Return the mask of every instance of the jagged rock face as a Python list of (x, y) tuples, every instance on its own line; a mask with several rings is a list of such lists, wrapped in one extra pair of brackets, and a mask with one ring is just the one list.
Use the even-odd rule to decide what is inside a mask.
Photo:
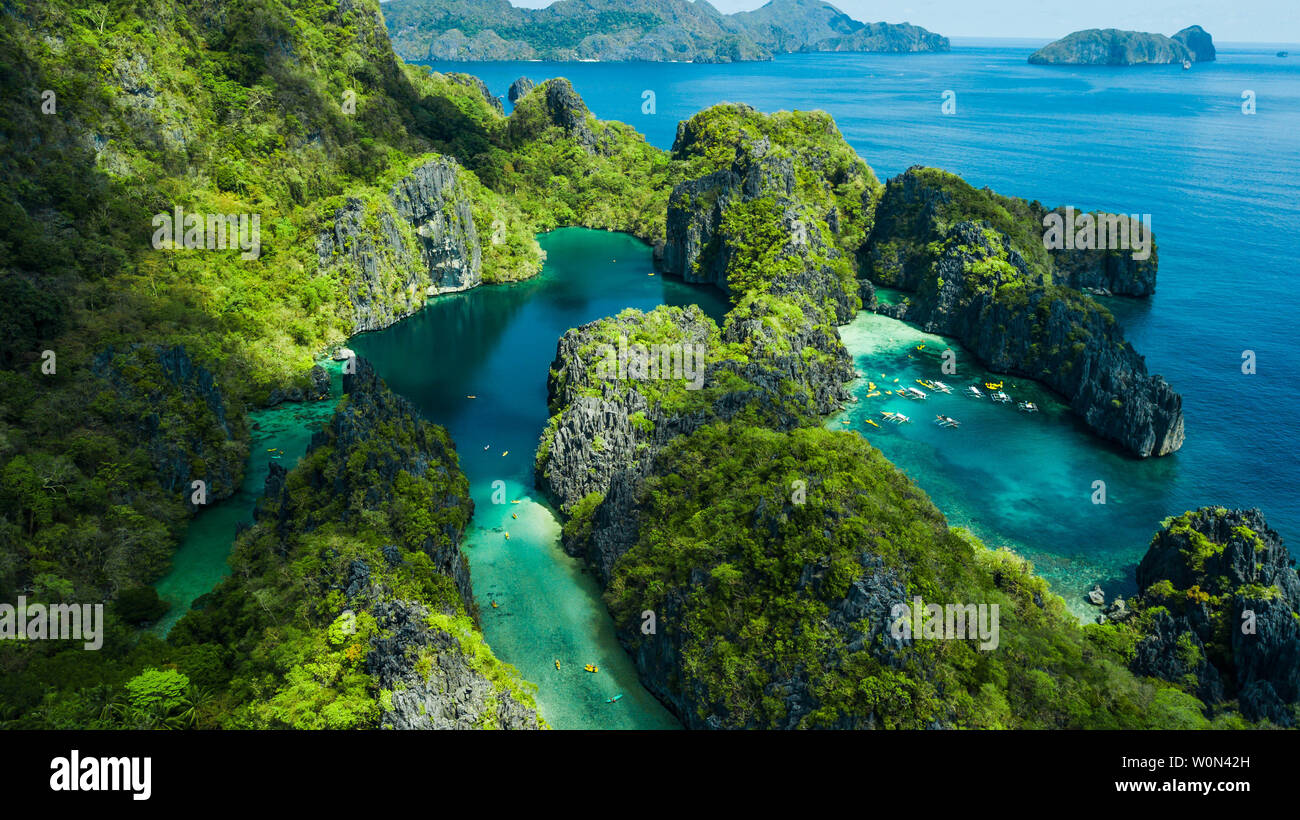
[[(711, 361), (705, 366), (704, 390), (715, 384), (725, 371), (740, 376), (746, 387), (713, 394), (707, 407), (693, 412), (671, 413), (649, 403), (642, 393), (590, 377), (596, 362), (581, 352), (594, 344), (597, 322), (570, 331), (559, 341), (548, 384), (548, 405), (559, 418), (548, 446), (544, 438), (536, 469), (536, 484), (565, 511), (592, 492), (603, 493), (604, 499), (594, 514), (591, 538), (583, 543), (564, 543), (570, 554), (583, 555), (607, 582), (616, 560), (636, 541), (637, 528), (634, 506), (655, 459), (669, 441), (712, 422), (729, 419), (746, 409), (755, 409), (775, 429), (791, 429), (814, 415), (833, 413), (849, 398), (846, 386), (855, 376), (851, 358), (832, 327), (814, 320), (818, 315), (810, 304), (805, 323), (781, 331), (771, 325), (765, 304), (748, 302), (735, 310), (722, 333), (721, 343), (739, 345), (748, 352), (743, 361), (724, 359)], [(688, 343), (708, 346), (713, 323), (695, 307), (675, 311), (675, 323)], [(595, 383), (601, 386), (598, 397), (582, 393), (579, 388)], [(632, 316), (616, 320), (631, 332), (640, 317)], [(810, 349), (822, 355), (809, 359), (803, 354)], [(649, 424), (637, 424), (632, 417), (640, 414)]]
[(451, 73), (446, 75), (449, 79), (478, 91), (486, 102), (498, 112), (504, 114), (504, 107), (499, 97), (493, 95), (485, 82), (477, 76), (463, 73)]
[[(1207, 702), (1216, 703), (1235, 697), (1244, 716), (1252, 720), (1266, 719), (1283, 726), (1295, 725), (1295, 707), (1300, 701), (1300, 583), (1289, 552), (1258, 510), (1233, 510), (1207, 507), (1180, 517), (1156, 535), (1138, 567), (1137, 578), (1144, 606), (1167, 605), (1172, 614), (1157, 616), (1157, 627), (1140, 642), (1134, 670), (1178, 682), (1184, 674), (1194, 674)], [(1199, 648), (1207, 664), (1186, 669), (1187, 643)], [(1169, 581), (1177, 604), (1158, 593), (1157, 583)]]
[(526, 77), (520, 77), (511, 84), (508, 90), (507, 97), (512, 104), (516, 102), (534, 88), (534, 82)]
[(590, 150), (596, 146), (596, 138), (587, 121), (590, 113), (580, 96), (576, 93), (567, 79), (557, 78), (545, 82), (545, 99), (551, 121), (558, 125), (577, 140), (579, 144)]
[(459, 182), (460, 167), (452, 160), (440, 158), (426, 163), (398, 182), (390, 191), (390, 197), (396, 208), (399, 216), (415, 227), (419, 249), (430, 279), (427, 295), (466, 290), (481, 284), (481, 249), (473, 220), (472, 204), (468, 195)]
[[(96, 375), (107, 381), (122, 404), (121, 428), (133, 439), (137, 448), (147, 453), (161, 488), (181, 495), (191, 512), (200, 508), (193, 503), (192, 481), (205, 481), (207, 504), (226, 498), (238, 490), (249, 448), (248, 435), (242, 415), (229, 413), (228, 402), (211, 372), (194, 362), (183, 345), (170, 347), (137, 345), (120, 352), (110, 347), (96, 357), (91, 368)], [(175, 417), (176, 406), (192, 408), (182, 420)], [(157, 369), (160, 380), (149, 379), (148, 372)], [(142, 367), (146, 372), (145, 378), (139, 377)]]
[(1191, 59), (1196, 62), (1208, 62), (1216, 60), (1216, 50), (1211, 35), (1198, 25), (1192, 25), (1174, 34), (1172, 38), (1185, 46), (1191, 54)]
[[(375, 677), (381, 689), (391, 692), (391, 708), (385, 708), (380, 719), (381, 728), (414, 730), (479, 728), (488, 723), (502, 729), (540, 729), (538, 713), (497, 689), (490, 680), (470, 666), (458, 639), (449, 632), (428, 625), (426, 608), (418, 602), (399, 600), (376, 604), (373, 613), (382, 633), (374, 638), (366, 660), (367, 671)], [(422, 653), (426, 656), (424, 673), (417, 661)]]
[(321, 366), (315, 365), (307, 373), (305, 377), (307, 382), (307, 387), (292, 386), (285, 388), (273, 388), (266, 401), (265, 406), (270, 407), (276, 406), (284, 402), (308, 402), (324, 400), (330, 398), (330, 380), (328, 372)]
[[(951, 233), (955, 241), (935, 265), (936, 279), (944, 284), (932, 297), (925, 290), (909, 304), (903, 317), (929, 331), (958, 338), (994, 371), (1038, 379), (1065, 396), (1071, 406), (1098, 435), (1120, 443), (1138, 456), (1165, 455), (1178, 449), (1185, 439), (1180, 397), (1161, 377), (1148, 375), (1143, 359), (1124, 340), (1115, 320), (1095, 303), (1069, 301), (1049, 289), (1032, 289), (1024, 305), (1015, 305), (996, 299), (997, 286), (1008, 279), (1000, 275), (976, 289), (967, 272), (972, 264), (995, 253), (979, 225), (961, 222)], [(1020, 278), (1033, 278), (1024, 262), (1003, 238), (1003, 251)]]
[[(1072, 289), (1047, 286), (1044, 273), (1028, 264), (1006, 236), (984, 224), (967, 221), (951, 226), (940, 224), (940, 206), (948, 203), (948, 195), (910, 171), (888, 184), (866, 252), (873, 276), (888, 276), (887, 284), (914, 292), (907, 301), (894, 305), (876, 305), (875, 311), (914, 323), (927, 331), (957, 338), (993, 371), (1037, 379), (1058, 391), (1096, 434), (1119, 443), (1138, 456), (1166, 455), (1180, 448), (1185, 437), (1181, 398), (1160, 376), (1148, 375), (1144, 361), (1124, 339), (1120, 327), (1101, 305)], [(972, 266), (989, 264), (989, 260), (1005, 260), (988, 273), (972, 273)], [(1000, 285), (1014, 286), (1013, 296), (999, 296)], [(937, 259), (928, 250), (937, 244), (942, 249)]]
[[(313, 435), (309, 455), (325, 444), (331, 445), (330, 470), (308, 472), (306, 479), (312, 487), (324, 486), (326, 473), (334, 475), (332, 490), (347, 502), (341, 516), (345, 521), (370, 511), (385, 512), (394, 499), (393, 487), (401, 471), (420, 479), (432, 470), (442, 474), (457, 468), (458, 460), (454, 448), (440, 440), (433, 426), (423, 422), (413, 404), (384, 387), (369, 362), (359, 357), (355, 361), (355, 373), (344, 373), (343, 386), (349, 405), (332, 417), (326, 429)], [(468, 563), (460, 550), (464, 529), (448, 523), (437, 538), (432, 534), (416, 547), (425, 551), (440, 572), (452, 579), (467, 610), (474, 611)], [(259, 522), (273, 523), (282, 536), (286, 535), (292, 499), (283, 471), (272, 468), (266, 492), (255, 513)], [(362, 486), (346, 485), (347, 465), (357, 451), (366, 451), (366, 467), (375, 470), (381, 480)], [(304, 511), (302, 529), (309, 532), (339, 516), (310, 510)], [(440, 501), (449, 508), (467, 504), (466, 521), (472, 514), (472, 503), (453, 494)], [(386, 430), (410, 430), (410, 445), (393, 439)], [(375, 439), (383, 442), (383, 447), (368, 447)]]
[[(1114, 295), (1144, 297), (1155, 293), (1158, 263), (1158, 252), (1153, 239), (1149, 259), (1136, 259), (1130, 249), (1054, 249), (1049, 251), (1054, 265), (1054, 281), (1071, 288), (1100, 295)], [(1101, 212), (1091, 214), (1096, 219), (1115, 216)], [(1122, 219), (1129, 219), (1124, 215), (1116, 215)], [(1056, 212), (1064, 212), (1059, 207)]]
[[(461, 183), (459, 166), (450, 158), (438, 157), (415, 169), (390, 189), (388, 207), (378, 206), (374, 229), (367, 227), (372, 207), (357, 198), (349, 198), (335, 214), (332, 226), (317, 237), (318, 259), (322, 270), (344, 265), (349, 269), (348, 292), (353, 311), (353, 333), (384, 328), (420, 309), (427, 296), (470, 289), (482, 283), (481, 247), (474, 223), (470, 195)], [(401, 221), (415, 231), (414, 248), (405, 239)]]
[[(827, 246), (813, 217), (794, 198), (796, 182), (794, 163), (790, 157), (771, 154), (771, 142), (765, 136), (738, 147), (732, 166), (677, 185), (670, 196), (666, 221), (666, 239), (659, 262), (662, 271), (695, 283), (708, 283), (730, 293), (727, 270), (738, 237), (728, 234), (722, 222), (729, 207), (765, 197), (774, 198), (785, 241), (777, 257), (804, 260), (800, 274), (775, 281), (769, 291), (776, 294), (803, 293), (817, 301), (832, 300), (840, 323), (851, 321), (858, 307), (833, 274), (812, 258), (834, 256), (838, 251)], [(684, 122), (679, 128), (673, 156), (681, 156), (694, 138)], [(834, 210), (821, 216), (834, 231), (838, 225), (838, 216)]]

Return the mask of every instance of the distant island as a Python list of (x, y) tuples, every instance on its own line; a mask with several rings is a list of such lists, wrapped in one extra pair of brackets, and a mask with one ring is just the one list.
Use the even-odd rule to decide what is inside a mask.
[(1192, 25), (1169, 37), (1160, 34), (1112, 29), (1092, 29), (1075, 32), (1040, 49), (1028, 58), (1029, 63), (1041, 65), (1057, 64), (1125, 66), (1143, 64), (1161, 64), (1201, 62), (1212, 62), (1217, 58), (1211, 35), (1198, 25)]
[(426, 61), (544, 60), (551, 61), (669, 61), (719, 63), (773, 59), (774, 54), (798, 52), (947, 52), (951, 48), (947, 38), (911, 24), (862, 23), (822, 0), (772, 0), (757, 10), (724, 15), (705, 0), (560, 0), (543, 9), (518, 8), (506, 0), (396, 0), (381, 7), (395, 52), (404, 59)]

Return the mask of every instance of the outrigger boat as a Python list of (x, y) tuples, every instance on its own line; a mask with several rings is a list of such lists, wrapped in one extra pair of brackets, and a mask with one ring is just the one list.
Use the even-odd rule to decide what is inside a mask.
[(950, 427), (955, 428), (960, 426), (960, 422), (950, 417), (942, 415), (937, 415), (935, 419), (935, 424), (944, 427)]
[(928, 394), (916, 388), (909, 387), (899, 392), (905, 397), (918, 400), (923, 400), (928, 398)]
[(943, 382), (935, 381), (931, 383), (934, 390), (945, 393), (951, 393), (951, 388)]
[(882, 411), (880, 415), (885, 419), (894, 423), (899, 424), (905, 423), (911, 420), (903, 414), (887, 411)]
[(1011, 397), (1004, 392), (999, 390), (991, 397), (993, 401), (1000, 403), (1008, 403), (1011, 401)]
[(966, 393), (976, 398), (983, 398), (984, 394), (975, 386), (973, 385), (968, 387)]
[(1019, 402), (1018, 409), (1024, 412), (1035, 413), (1039, 411), (1039, 409), (1033, 402)]

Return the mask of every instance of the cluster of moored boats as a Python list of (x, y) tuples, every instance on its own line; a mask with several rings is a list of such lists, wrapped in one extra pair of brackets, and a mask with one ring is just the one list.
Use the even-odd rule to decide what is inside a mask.
[[(881, 391), (874, 382), (869, 381), (867, 397), (886, 395), (894, 395), (916, 401), (928, 400), (930, 394), (917, 387), (892, 387)], [(995, 403), (1010, 404), (1014, 400), (1002, 390), (1003, 382), (984, 382), (983, 387), (990, 392), (986, 395)], [(953, 394), (953, 388), (941, 381), (921, 379), (916, 379), (917, 384), (924, 388), (938, 393)], [(911, 418), (902, 413), (882, 410), (879, 414), (882, 420), (895, 424), (911, 423)], [(934, 422), (937, 426), (956, 428), (962, 426), (959, 421), (947, 415), (940, 414), (935, 417)], [(978, 385), (970, 385), (962, 393), (977, 400), (987, 397)], [(1036, 413), (1040, 410), (1034, 402), (1021, 401), (1016, 404), (1018, 411), (1029, 413)], [(877, 427), (881, 426), (876, 421), (868, 419), (867, 423)], [(882, 381), (886, 375), (881, 374)], [(894, 379), (895, 384), (900, 380)]]

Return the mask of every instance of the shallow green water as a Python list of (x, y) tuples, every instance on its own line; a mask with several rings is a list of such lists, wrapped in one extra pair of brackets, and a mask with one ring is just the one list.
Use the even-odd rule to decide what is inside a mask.
[[(556, 728), (675, 728), (680, 724), (639, 684), (632, 662), (616, 640), (595, 579), (559, 547), (559, 524), (533, 488), (533, 461), (539, 437), (547, 421), (546, 379), (559, 337), (569, 329), (630, 307), (647, 310), (661, 304), (698, 304), (718, 320), (725, 314), (726, 303), (712, 290), (652, 275), (650, 248), (630, 236), (569, 227), (539, 238), (548, 256), (542, 275), (521, 284), (482, 287), (432, 300), (420, 313), (385, 330), (354, 337), (349, 346), (372, 363), (391, 388), (414, 402), (428, 419), (447, 427), (458, 448), (476, 510), (466, 549), (485, 636), (497, 657), (517, 667), (526, 679), (538, 683), (538, 703), (547, 721)], [(493, 504), (494, 481), (505, 482), (504, 503)], [(595, 675), (582, 670), (589, 662), (600, 668)], [(612, 705), (604, 700), (621, 692), (625, 697)]]
[[(858, 401), (827, 423), (832, 429), (857, 430), (923, 488), (953, 525), (968, 527), (992, 547), (1007, 546), (1030, 559), (1077, 615), (1092, 618), (1097, 614), (1082, 598), (1093, 583), (1100, 583), (1109, 597), (1135, 592), (1132, 567), (1165, 516), (1182, 512), (1174, 490), (1181, 466), (1176, 458), (1137, 460), (1090, 433), (1054, 394), (1033, 382), (986, 373), (962, 346), (887, 317), (863, 313), (840, 332), (862, 379), (850, 388)], [(950, 396), (921, 387), (930, 397), (919, 402), (883, 392), (900, 387), (919, 387), (915, 379), (942, 380), (954, 390)], [(968, 385), (983, 386), (986, 381), (1000, 382), (1014, 401), (1005, 405), (961, 395)], [(881, 411), (902, 412), (912, 422), (896, 426), (880, 418)], [(954, 350), (957, 374), (942, 374), (943, 351)], [(954, 430), (933, 424), (937, 413), (957, 419), (962, 425)], [(1019, 413), (1015, 403), (1030, 400), (1042, 409), (1038, 414)], [(1094, 503), (1094, 481), (1105, 482), (1105, 504)], [(870, 380), (883, 394), (868, 398)]]
[(341, 391), (341, 365), (334, 362), (322, 362), (331, 375), (331, 400), (303, 404), (287, 403), (251, 412), (252, 442), (243, 480), (235, 495), (198, 514), (191, 523), (173, 558), (171, 571), (155, 585), (159, 596), (173, 605), (166, 615), (153, 625), (153, 631), (162, 637), (188, 611), (192, 602), (215, 587), (230, 571), (228, 560), (238, 524), (251, 521), (253, 508), (262, 494), (271, 463), (275, 461), (290, 470), (305, 453), (313, 432), (332, 415)]

